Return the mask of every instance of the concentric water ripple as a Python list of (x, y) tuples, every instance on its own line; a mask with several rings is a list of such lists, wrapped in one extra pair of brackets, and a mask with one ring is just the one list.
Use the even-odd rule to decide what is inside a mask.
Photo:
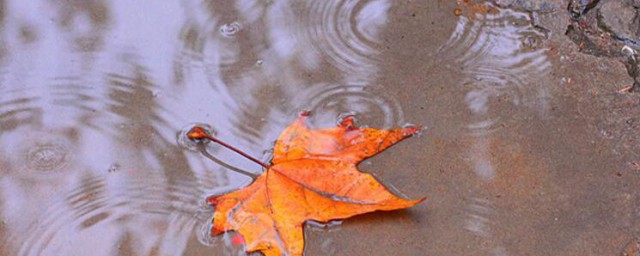
[(339, 70), (345, 73), (344, 80), (348, 83), (368, 82), (376, 78), (379, 49), (379, 34), (387, 19), (387, 12), (391, 5), (389, 1), (384, 0), (368, 1), (357, 1), (332, 0), (328, 1), (310, 1), (303, 16), (305, 25), (309, 27), (306, 31), (309, 46), (314, 47), (319, 55), (323, 56), (334, 66)]
[[(270, 146), (266, 139), (274, 139), (282, 125), (288, 123), (300, 108), (299, 100), (301, 92), (308, 94), (314, 93), (318, 86), (308, 89), (308, 84), (334, 84), (336, 80), (341, 83), (365, 86), (375, 80), (378, 69), (380, 48), (380, 36), (386, 25), (391, 2), (385, 0), (367, 1), (355, 1), (334, 0), (296, 4), (287, 1), (260, 2), (256, 1), (242, 1), (225, 3), (209, 2), (200, 3), (188, 2), (183, 5), (190, 7), (187, 21), (181, 24), (180, 32), (181, 48), (174, 66), (174, 80), (178, 83), (203, 82), (211, 86), (215, 94), (220, 96), (217, 102), (223, 108), (236, 111), (232, 117), (233, 127), (220, 127), (221, 121), (211, 125), (223, 135), (228, 132), (239, 138), (238, 146), (256, 155)], [(402, 122), (388, 115), (382, 123)], [(245, 125), (246, 120), (253, 120), (253, 125)], [(193, 73), (199, 69), (203, 70), (204, 74)], [(210, 123), (208, 120), (195, 120), (204, 123)], [(375, 113), (390, 112), (384, 109)]]
[(148, 176), (143, 179), (128, 179), (126, 171), (107, 178), (94, 177), (83, 180), (77, 188), (71, 190), (65, 195), (42, 209), (42, 216), (37, 216), (38, 221), (27, 230), (28, 236), (23, 240), (19, 255), (36, 255), (86, 250), (81, 243), (67, 243), (68, 239), (83, 240), (83, 236), (95, 233), (91, 230), (98, 226), (111, 232), (100, 237), (100, 243), (92, 242), (91, 247), (106, 249), (118, 247), (122, 242), (117, 236), (130, 232), (138, 232), (136, 226), (156, 227), (156, 231), (144, 234), (146, 236), (155, 237), (155, 244), (134, 249), (135, 253), (147, 254), (149, 249), (155, 247), (162, 248), (161, 254), (180, 254), (197, 225), (206, 225), (211, 213), (203, 204), (202, 192), (194, 181), (182, 180), (169, 182), (160, 177)]
[[(162, 87), (152, 81), (141, 66), (116, 61), (110, 65), (121, 69), (117, 72), (90, 72), (85, 77), (73, 76), (54, 76), (38, 81), (32, 81), (33, 86), (23, 86), (10, 77), (0, 93), (0, 158), (2, 218), (7, 224), (2, 242), (3, 252), (19, 255), (49, 255), (88, 254), (96, 250), (108, 256), (123, 243), (138, 243), (142, 241), (149, 246), (135, 247), (135, 251), (147, 256), (159, 245), (161, 253), (182, 254), (197, 225), (206, 223), (211, 214), (203, 204), (205, 197), (222, 189), (228, 191), (245, 184), (244, 178), (239, 183), (222, 168), (194, 153), (189, 153), (177, 145), (174, 139), (179, 127), (185, 123), (174, 111), (180, 107), (199, 109), (199, 103), (177, 100), (177, 95), (163, 96), (156, 93)], [(202, 93), (210, 86), (201, 87), (181, 91), (187, 95)], [(195, 120), (206, 113), (184, 112)], [(163, 231), (156, 234), (149, 229)]]
[[(541, 112), (546, 111), (548, 94), (544, 81), (539, 78), (549, 71), (551, 66), (545, 53), (548, 49), (543, 46), (543, 42), (547, 37), (546, 31), (533, 25), (530, 14), (507, 9), (502, 9), (487, 3), (487, 8), (494, 11), (471, 13), (470, 17), (460, 16), (457, 27), (444, 47), (440, 49), (441, 58), (452, 58), (461, 67), (464, 78), (460, 87), (467, 90), (465, 99), (470, 111), (476, 115), (476, 119), (468, 126), (472, 130), (486, 132), (497, 129), (501, 126), (512, 125), (512, 120), (499, 118), (507, 116), (514, 116), (516, 109), (522, 106)], [(497, 106), (506, 102), (511, 103), (511, 107)]]
[[(165, 217), (149, 222), (140, 221), (137, 228), (130, 226), (136, 233), (156, 225), (163, 225), (179, 234), (168, 235), (184, 242), (192, 235), (197, 215), (202, 211), (206, 192), (197, 190), (196, 179), (183, 183), (165, 179), (166, 165), (157, 167), (156, 171), (151, 171), (157, 164), (172, 161), (175, 166), (188, 166), (180, 151), (172, 151), (171, 147), (177, 147), (173, 141), (166, 143), (159, 134), (166, 124), (153, 108), (132, 109), (135, 100), (143, 106), (152, 106), (131, 95), (139, 94), (144, 99), (155, 99), (150, 90), (134, 86), (128, 78), (120, 77), (112, 87), (106, 86), (98, 90), (82, 85), (79, 78), (51, 79), (51, 85), (8, 90), (0, 95), (0, 152), (3, 219), (13, 224), (7, 228), (10, 236), (3, 239), (3, 249), (18, 255), (60, 255), (90, 252), (92, 246), (98, 246), (106, 254), (118, 245), (120, 238), (129, 231), (115, 231), (111, 227), (120, 226), (134, 216), (139, 219), (161, 215)], [(144, 137), (153, 135), (153, 139), (136, 143), (123, 143), (122, 139), (137, 137), (133, 135)], [(219, 176), (203, 174), (210, 181), (201, 184), (215, 188)], [(85, 240), (90, 237), (104, 237), (104, 244)], [(122, 155), (139, 155), (134, 162)], [(179, 254), (184, 248), (174, 248), (172, 254)], [(146, 234), (141, 233), (134, 236), (138, 239)], [(119, 108), (126, 108), (127, 112), (120, 112)], [(172, 243), (164, 241), (165, 247)], [(68, 243), (72, 237), (76, 242)]]
[(354, 115), (367, 126), (389, 128), (405, 124), (404, 123), (402, 110), (399, 104), (395, 99), (372, 93), (365, 87), (353, 85), (317, 84), (309, 88), (304, 93), (299, 99), (296, 109), (312, 111), (311, 124), (320, 127), (328, 127), (334, 125), (342, 115)]
[[(527, 110), (544, 115), (547, 109), (548, 91), (544, 78), (551, 68), (551, 64), (547, 58), (544, 43), (548, 36), (545, 30), (535, 26), (531, 14), (495, 6), (489, 2), (468, 9), (465, 16), (460, 16), (457, 26), (449, 39), (439, 51), (439, 58), (453, 59), (454, 72), (458, 72), (463, 76), (457, 87), (465, 93), (464, 101), (471, 115), (467, 127), (471, 137), (466, 156), (468, 167), (481, 183), (491, 183), (499, 173), (510, 173), (511, 170), (501, 170), (495, 160), (500, 158), (492, 147), (498, 134), (494, 132), (504, 129), (513, 130), (516, 125), (526, 124)], [(464, 210), (465, 214), (463, 228), (481, 239), (487, 245), (488, 251), (501, 254), (507, 254), (505, 246), (493, 238), (502, 224), (497, 216), (502, 213), (493, 207), (493, 196), (471, 198)]]
[[(260, 2), (256, 1), (216, 2), (191, 0), (150, 5), (120, 1), (59, 4), (37, 0), (33, 2), (11, 1), (9, 18), (2, 20), (2, 54), (0, 61), (0, 189), (2, 220), (10, 224), (3, 226), (2, 253), (22, 255), (111, 255), (115, 254), (162, 255), (181, 255), (193, 247), (193, 236), (206, 245), (214, 244), (199, 231), (210, 223), (211, 209), (202, 205), (206, 196), (224, 193), (246, 185), (260, 169), (244, 162), (231, 152), (207, 145), (205, 155), (181, 147), (196, 148), (185, 141), (176, 142), (176, 136), (186, 124), (207, 123), (218, 132), (220, 137), (256, 156), (270, 148), (272, 141), (301, 109), (315, 110), (314, 125), (332, 126), (341, 115), (352, 113), (369, 125), (383, 127), (403, 125), (403, 115), (397, 101), (368, 91), (366, 86), (376, 78), (381, 30), (385, 27), (391, 2), (383, 0), (310, 2), (296, 5), (288, 1)], [(225, 237), (222, 251), (234, 250)]]

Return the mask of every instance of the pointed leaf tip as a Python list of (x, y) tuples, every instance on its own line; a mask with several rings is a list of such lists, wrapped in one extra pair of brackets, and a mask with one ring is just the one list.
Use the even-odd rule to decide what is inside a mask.
[(218, 198), (220, 197), (217, 196), (212, 196), (214, 197), (210, 197), (206, 199), (207, 204), (212, 205), (210, 206), (214, 206), (218, 204), (219, 202)]
[(401, 130), (403, 131), (403, 135), (408, 136), (416, 135), (420, 135), (423, 129), (423, 127), (418, 125), (408, 125), (410, 126), (406, 126)]
[(211, 237), (214, 237), (221, 234), (225, 232), (226, 231), (218, 229), (215, 227), (214, 226), (211, 230)]
[(299, 115), (301, 117), (309, 117), (311, 115), (311, 111), (309, 110), (304, 110), (300, 112)]
[(345, 117), (340, 120), (339, 126), (344, 128), (348, 130), (353, 130), (357, 128), (354, 123), (355, 121), (355, 117), (350, 115)]

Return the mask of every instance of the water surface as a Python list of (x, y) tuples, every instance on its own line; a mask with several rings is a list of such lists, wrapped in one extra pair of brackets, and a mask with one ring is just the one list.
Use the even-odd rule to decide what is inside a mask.
[[(402, 3), (387, 0), (269, 1), (29, 1), (0, 1), (0, 253), (8, 255), (243, 255), (241, 246), (234, 245), (229, 234), (211, 238), (208, 233), (213, 210), (204, 203), (206, 197), (242, 188), (263, 171), (259, 166), (213, 144), (200, 147), (184, 140), (184, 131), (195, 124), (207, 124), (218, 137), (267, 162), (276, 136), (303, 110), (312, 110), (311, 126), (319, 128), (333, 126), (342, 115), (355, 114), (360, 125), (387, 128), (413, 123), (428, 126), (422, 137), (409, 139), (360, 165), (362, 170), (372, 173), (397, 194), (410, 198), (430, 197), (426, 202), (405, 211), (369, 214), (339, 222), (306, 226), (307, 255), (616, 255), (640, 237), (639, 170), (632, 164), (640, 161), (637, 96), (616, 94), (613, 87), (629, 82), (620, 63), (579, 55), (562, 33), (567, 15), (562, 1), (548, 1), (547, 5), (496, 2), (428, 0)], [(591, 72), (596, 65), (607, 72)]]

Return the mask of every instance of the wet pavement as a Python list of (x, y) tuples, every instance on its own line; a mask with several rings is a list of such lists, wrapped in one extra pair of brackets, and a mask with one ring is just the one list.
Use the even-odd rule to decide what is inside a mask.
[(262, 169), (257, 165), (215, 145), (197, 146), (184, 139), (184, 132), (195, 124), (208, 124), (217, 137), (267, 162), (274, 140), (301, 110), (313, 110), (312, 126), (331, 127), (342, 114), (354, 113), (361, 125), (386, 128), (413, 123), (427, 126), (423, 136), (407, 140), (360, 164), (360, 169), (374, 174), (393, 191), (409, 198), (429, 197), (427, 201), (408, 210), (370, 214), (328, 224), (310, 223), (306, 228), (306, 255), (639, 255), (640, 230), (640, 93), (618, 92), (638, 80), (639, 23), (638, 1), (538, 0), (453, 1), (435, 0), (400, 2), (385, 0), (338, 0), (298, 2), (282, 0), (240, 1), (32, 1), (0, 0), (0, 255), (243, 255), (242, 246), (234, 245), (230, 234), (212, 238), (207, 235), (213, 210), (204, 203), (206, 197), (245, 187)]

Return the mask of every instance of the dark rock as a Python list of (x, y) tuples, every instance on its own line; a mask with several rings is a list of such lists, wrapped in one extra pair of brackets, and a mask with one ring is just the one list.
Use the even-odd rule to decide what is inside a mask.
[(638, 10), (633, 5), (633, 1), (604, 1), (598, 11), (598, 25), (604, 30), (610, 33), (620, 40), (635, 41), (637, 43), (640, 32), (640, 21), (638, 18)]
[(568, 10), (574, 19), (576, 19), (580, 17), (588, 12), (592, 9), (596, 7), (600, 1), (601, 0), (570, 0), (569, 3)]
[(580, 52), (600, 57), (618, 58), (624, 63), (628, 74), (634, 80), (633, 85), (629, 90), (635, 92), (640, 91), (640, 71), (638, 67), (638, 50), (640, 50), (640, 16), (639, 10), (635, 7), (640, 4), (640, 0), (613, 0), (609, 1), (595, 0), (569, 0), (568, 11), (571, 16), (571, 22), (567, 28), (565, 35), (571, 39), (579, 48)]

